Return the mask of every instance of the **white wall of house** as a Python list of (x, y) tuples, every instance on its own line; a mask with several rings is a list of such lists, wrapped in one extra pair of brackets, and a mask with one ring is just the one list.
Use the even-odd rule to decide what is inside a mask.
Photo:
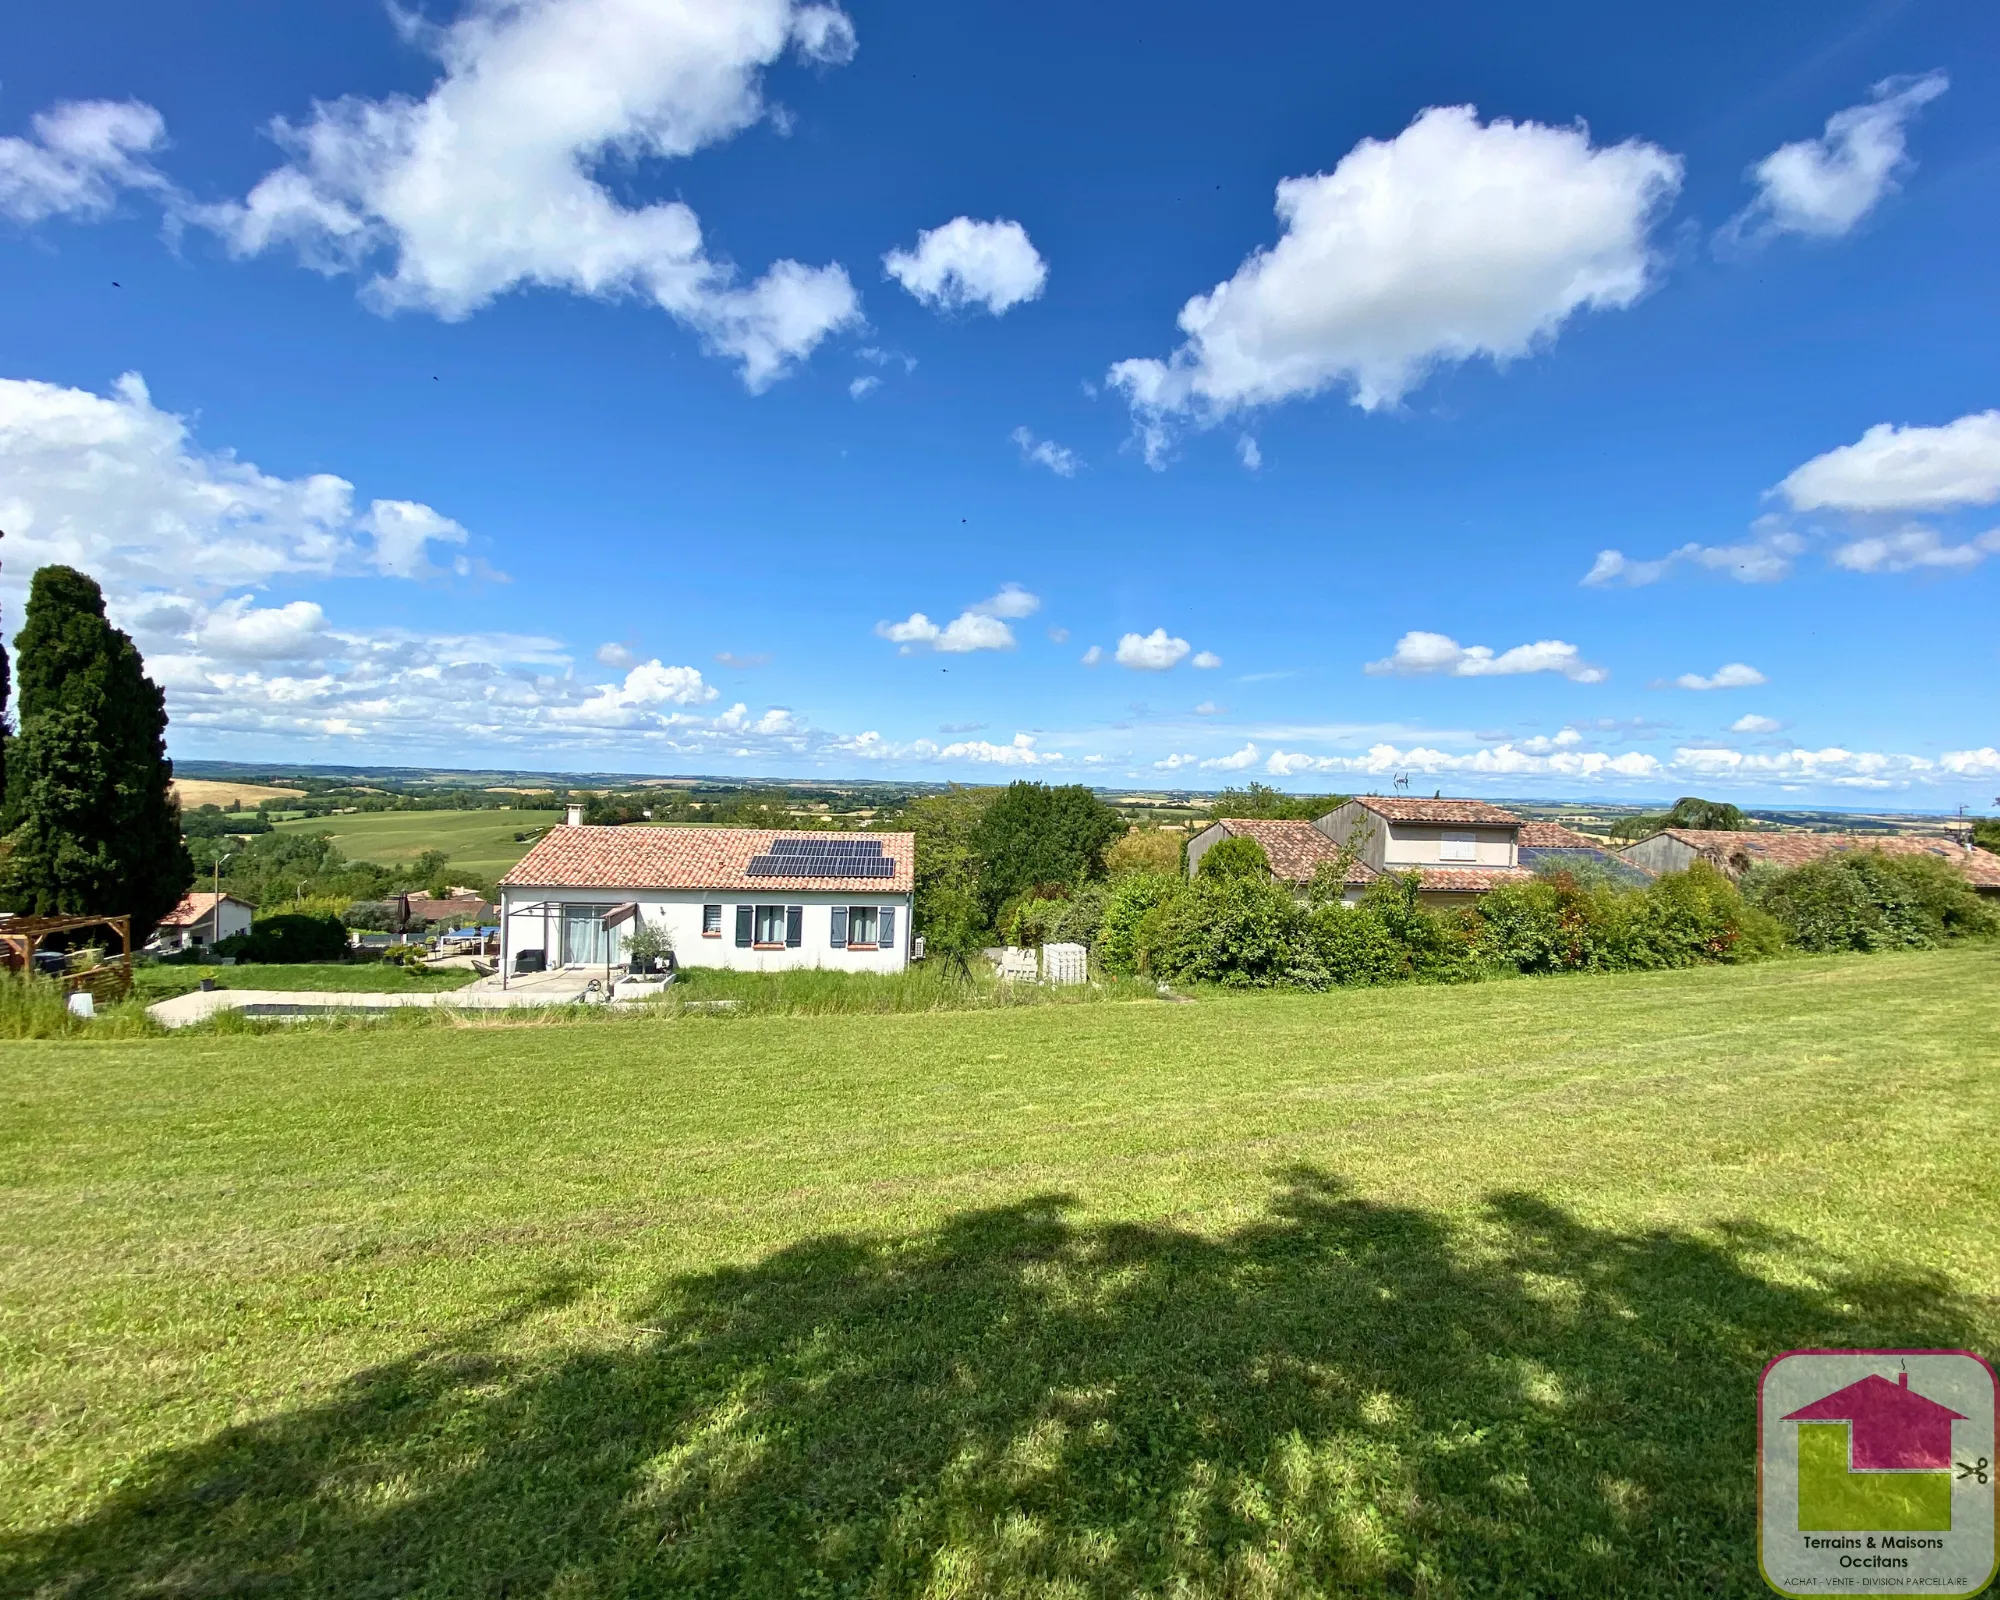
[(252, 907), (225, 897), (212, 917), (207, 912), (187, 926), (161, 926), (157, 932), (157, 941), (164, 950), (177, 951), (208, 945), (220, 940), (247, 933), (251, 930), (253, 919)]
[[(765, 971), (811, 968), (869, 972), (898, 972), (907, 965), (911, 933), (911, 895), (865, 888), (861, 881), (843, 892), (775, 890), (753, 892), (638, 889), (535, 889), (510, 886), (501, 892), (502, 959), (510, 973), (520, 950), (545, 949), (551, 970), (588, 943), (590, 907), (602, 912), (620, 904), (637, 903), (640, 917), (670, 934), (679, 965)], [(592, 961), (571, 961), (572, 965), (600, 965), (620, 961), (631, 923), (615, 929)], [(878, 933), (872, 944), (832, 942), (837, 909), (851, 932), (873, 922)], [(786, 910), (799, 910), (800, 942), (795, 947), (785, 944)], [(738, 944), (738, 907), (751, 907), (751, 944)], [(892, 911), (890, 938), (880, 937), (883, 909)], [(563, 906), (571, 908), (571, 938), (565, 947)], [(757, 908), (766, 908), (761, 927)], [(776, 931), (776, 940), (757, 937)]]
[(1356, 802), (1349, 802), (1314, 822), (1316, 827), (1344, 846), (1356, 828), (1366, 830), (1357, 858), (1380, 872), (1413, 866), (1516, 867), (1518, 829), (1512, 825), (1476, 824), (1445, 824), (1393, 821)]

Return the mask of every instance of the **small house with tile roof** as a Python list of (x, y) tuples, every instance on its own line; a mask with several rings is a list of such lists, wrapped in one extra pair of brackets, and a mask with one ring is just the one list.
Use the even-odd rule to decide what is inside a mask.
[(512, 972), (618, 966), (632, 931), (644, 923), (669, 934), (678, 964), (765, 971), (807, 967), (879, 972), (901, 971), (910, 957), (915, 835), (904, 833), (784, 833), (765, 830), (572, 824), (551, 829), (499, 883), (503, 971)]
[(192, 892), (183, 896), (180, 902), (159, 921), (152, 943), (155, 948), (172, 952), (211, 946), (218, 941), (251, 932), (254, 908), (249, 903), (226, 893)]
[(1890, 855), (1928, 855), (1946, 861), (1983, 895), (2000, 896), (2000, 856), (1941, 837), (1927, 836), (1792, 831), (1702, 830), (1670, 828), (1631, 844), (1619, 853), (1627, 860), (1654, 873), (1683, 870), (1697, 860), (1704, 860), (1734, 879), (1755, 865), (1789, 869), (1842, 852), (1877, 851)]
[(1312, 823), (1337, 847), (1353, 845), (1358, 863), (1373, 875), (1417, 873), (1423, 902), (1443, 906), (1465, 904), (1503, 884), (1528, 881), (1534, 874), (1520, 863), (1519, 838), (1523, 819), (1487, 802), (1469, 799), (1370, 796), (1359, 796)]

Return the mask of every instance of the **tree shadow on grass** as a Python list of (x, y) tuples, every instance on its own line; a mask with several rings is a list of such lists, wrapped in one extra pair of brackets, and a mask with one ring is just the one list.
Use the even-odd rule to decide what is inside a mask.
[[(1349, 1197), (1323, 1174), (1300, 1170), (1259, 1221), (1218, 1239), (1162, 1227), (1073, 1225), (1061, 1196), (965, 1214), (916, 1237), (816, 1237), (750, 1267), (669, 1281), (639, 1314), (628, 1350), (499, 1354), (499, 1323), (352, 1378), (334, 1399), (150, 1458), (92, 1515), (0, 1544), (0, 1589), (29, 1595), (887, 1595), (1754, 1594), (1754, 1379), (1771, 1354), (1797, 1345), (1966, 1344), (1982, 1313), (1933, 1275), (1845, 1272), (1800, 1241), (1745, 1225), (1696, 1234), (1596, 1229), (1528, 1195), (1493, 1195), (1481, 1227)], [(553, 1284), (508, 1311), (519, 1322), (574, 1291)]]

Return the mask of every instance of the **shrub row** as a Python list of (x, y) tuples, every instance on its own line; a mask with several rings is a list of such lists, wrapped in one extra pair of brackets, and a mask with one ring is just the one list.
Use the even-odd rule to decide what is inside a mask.
[(1142, 973), (1173, 982), (1309, 989), (1402, 982), (1459, 982), (1512, 973), (1649, 970), (1756, 960), (1793, 948), (1809, 951), (1921, 948), (2000, 929), (2000, 919), (1943, 861), (1867, 853), (1839, 856), (1789, 871), (1754, 874), (1742, 890), (1705, 863), (1632, 889), (1559, 870), (1498, 889), (1465, 908), (1439, 909), (1421, 904), (1415, 874), (1377, 878), (1357, 906), (1341, 904), (1336, 883), (1321, 884), (1303, 901), (1247, 860), (1187, 881), (1171, 873), (1130, 874), (1105, 890), (1094, 948), (1100, 964), (1113, 973)]

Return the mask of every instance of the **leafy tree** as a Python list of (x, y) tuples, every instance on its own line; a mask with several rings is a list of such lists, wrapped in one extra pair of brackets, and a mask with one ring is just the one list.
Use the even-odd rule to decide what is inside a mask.
[(925, 939), (927, 956), (937, 956), (959, 971), (967, 970), (971, 957), (985, 944), (990, 925), (980, 893), (980, 865), (975, 841), (984, 815), (998, 790), (953, 787), (945, 792), (912, 799), (898, 811), (877, 817), (876, 826), (883, 831), (912, 832), (915, 836), (915, 882), (913, 931)]
[(9, 850), (0, 887), (17, 910), (38, 914), (130, 914), (135, 939), (143, 939), (189, 887), (194, 873), (171, 789), (172, 766), (165, 753), (166, 714), (162, 692), (144, 673), (143, 660), (129, 636), (107, 623), (101, 589), (89, 576), (65, 566), (46, 566), (35, 573), (16, 649), (19, 656), (20, 731), (9, 747), (7, 816)]
[(1135, 827), (1115, 842), (1105, 854), (1106, 871), (1113, 877), (1136, 872), (1159, 872), (1178, 873), (1183, 870), (1187, 833), (1179, 827)]
[(1271, 865), (1263, 845), (1254, 838), (1240, 835), (1226, 838), (1209, 847), (1201, 857), (1197, 871), (1197, 878), (1246, 878), (1268, 879), (1271, 874)]
[(1323, 796), (1291, 795), (1254, 780), (1243, 789), (1224, 788), (1206, 811), (1209, 821), (1233, 818), (1271, 820), (1316, 820), (1341, 806), (1350, 797), (1337, 795)]
[(2000, 819), (1980, 819), (1974, 823), (1973, 830), (1975, 847), (2000, 854)]
[(4, 804), (4, 797), (6, 793), (6, 769), (7, 747), (12, 729), (8, 716), (11, 693), (11, 668), (5, 645), (0, 643), (0, 804)]
[(1694, 830), (1742, 830), (1747, 820), (1741, 809), (1731, 803), (1711, 801), (1691, 796), (1678, 799), (1667, 814), (1666, 826)]
[(995, 912), (1006, 899), (1038, 884), (1078, 885), (1105, 876), (1104, 853), (1126, 830), (1124, 819), (1083, 785), (1051, 786), (1024, 780), (1013, 783), (987, 804), (972, 842), (979, 862), (980, 891), (984, 903)]

